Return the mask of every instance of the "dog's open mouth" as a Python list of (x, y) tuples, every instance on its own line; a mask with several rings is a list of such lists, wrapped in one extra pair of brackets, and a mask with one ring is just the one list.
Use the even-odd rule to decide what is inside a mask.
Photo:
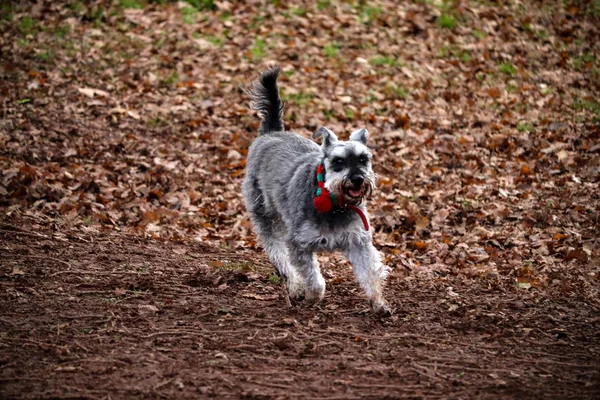
[(346, 196), (347, 196), (352, 199), (359, 199), (363, 197), (364, 193), (364, 189), (361, 187), (357, 188), (345, 188), (344, 193), (345, 191)]

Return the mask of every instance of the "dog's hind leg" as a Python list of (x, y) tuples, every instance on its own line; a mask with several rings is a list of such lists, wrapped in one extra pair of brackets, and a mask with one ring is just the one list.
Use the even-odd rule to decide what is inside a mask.
[(273, 235), (260, 235), (263, 246), (268, 255), (270, 260), (286, 283), (287, 288), (289, 295), (292, 299), (299, 299), (304, 293), (304, 286), (303, 281), (296, 271), (290, 263), (288, 251), (284, 241), (279, 238), (277, 234)]
[(385, 266), (381, 261), (381, 256), (370, 241), (363, 243), (351, 243), (347, 252), (347, 256), (353, 267), (354, 273), (356, 278), (369, 300), (371, 307), (376, 314), (389, 316), (391, 313), (388, 304), (383, 297), (382, 290), (383, 284), (389, 272), (389, 267)]
[(243, 184), (243, 192), (252, 223), (260, 242), (268, 255), (271, 262), (276, 269), (279, 275), (286, 283), (289, 295), (293, 298), (300, 298), (303, 294), (303, 288), (302, 281), (289, 262), (287, 247), (281, 238), (285, 234), (285, 229), (278, 215), (271, 213), (267, 211), (266, 199), (257, 179), (249, 174)]

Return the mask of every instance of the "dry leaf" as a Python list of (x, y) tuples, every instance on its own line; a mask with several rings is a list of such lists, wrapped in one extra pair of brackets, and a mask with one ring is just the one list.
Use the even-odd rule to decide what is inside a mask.
[(93, 98), (96, 96), (108, 97), (111, 95), (107, 92), (102, 90), (90, 88), (78, 88), (78, 91), (88, 97)]
[(267, 295), (261, 295), (253, 293), (242, 293), (242, 297), (258, 300), (268, 301), (273, 300), (279, 299), (279, 295), (275, 294)]

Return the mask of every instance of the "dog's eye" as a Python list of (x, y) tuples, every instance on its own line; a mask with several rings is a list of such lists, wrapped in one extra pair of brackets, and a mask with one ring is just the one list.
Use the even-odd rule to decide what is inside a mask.
[(365, 156), (361, 156), (359, 159), (359, 162), (363, 164), (365, 164), (367, 162), (367, 158)]
[(338, 165), (342, 165), (344, 164), (344, 160), (341, 158), (335, 158), (333, 161), (334, 164)]

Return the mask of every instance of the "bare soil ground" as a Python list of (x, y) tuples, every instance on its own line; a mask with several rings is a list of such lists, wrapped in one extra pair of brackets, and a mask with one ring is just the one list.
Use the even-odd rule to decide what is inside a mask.
[(435, 282), (407, 283), (392, 276), (386, 292), (396, 313), (389, 319), (378, 319), (369, 313), (348, 268), (340, 272), (341, 278), (328, 282), (328, 292), (323, 303), (315, 309), (300, 305), (288, 309), (279, 285), (267, 279), (272, 269), (263, 255), (254, 251), (228, 251), (121, 235), (67, 235), (28, 231), (4, 225), (0, 233), (2, 252), (0, 256), (0, 300), (2, 307), (0, 346), (0, 392), (3, 398), (343, 398), (598, 398), (600, 388), (600, 322), (598, 305), (555, 293), (522, 292), (509, 281), (446, 278)]
[[(0, 399), (120, 398), (467, 398), (600, 398), (600, 0), (504, 0), (326, 1), (97, 0), (17, 1), (0, 1)], [(286, 128), (307, 136), (325, 125), (345, 140), (353, 129), (368, 127), (379, 187), (367, 202), (375, 244), (393, 271), (385, 290), (395, 314), (386, 320), (372, 316), (346, 262), (338, 256), (320, 256), (328, 292), (319, 307), (286, 304), (279, 281), (257, 243), (240, 194), (247, 149), (256, 136), (259, 121), (240, 88), (274, 62), (283, 67), (280, 82)]]

